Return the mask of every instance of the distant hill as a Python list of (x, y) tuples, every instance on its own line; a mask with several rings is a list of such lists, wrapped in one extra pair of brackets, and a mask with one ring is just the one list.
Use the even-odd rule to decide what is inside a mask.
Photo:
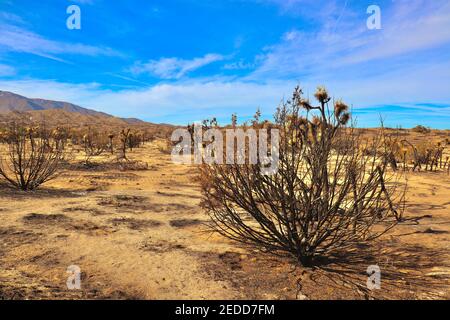
[(21, 112), (28, 111), (53, 110), (55, 109), (68, 111), (70, 112), (74, 112), (85, 115), (101, 115), (99, 114), (107, 115), (107, 114), (95, 111), (88, 109), (66, 102), (56, 101), (41, 99), (35, 99), (29, 98), (10, 92), (4, 91), (0, 91), (0, 113), (7, 113), (13, 111), (17, 111)]
[(110, 115), (106, 113), (96, 111), (81, 107), (71, 103), (41, 99), (35, 99), (29, 98), (10, 92), (4, 91), (0, 91), (0, 122), (5, 122), (17, 120), (28, 122), (45, 122), (49, 125), (94, 126), (92, 125), (111, 126), (154, 126), (156, 125), (134, 118), (121, 118)]

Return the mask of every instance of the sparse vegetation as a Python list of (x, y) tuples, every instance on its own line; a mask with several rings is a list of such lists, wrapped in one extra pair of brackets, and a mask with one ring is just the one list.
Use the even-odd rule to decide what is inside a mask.
[[(11, 144), (15, 141), (25, 141), (26, 150), (42, 145), (46, 154), (60, 150), (62, 158), (45, 189), (23, 193), (6, 186), (14, 186), (0, 175), (0, 215), (5, 215), (7, 225), (0, 229), (4, 270), (0, 274), (0, 297), (15, 297), (18, 286), (31, 288), (20, 297), (36, 298), (36, 291), (53, 298), (61, 270), (67, 267), (65, 261), (95, 254), (100, 260), (87, 263), (83, 270), (99, 281), (130, 271), (126, 264), (117, 265), (117, 269), (103, 269), (105, 274), (93, 273), (98, 263), (114, 264), (117, 260), (130, 262), (140, 277), (147, 277), (159, 298), (168, 292), (152, 279), (159, 277), (182, 283), (169, 294), (186, 293), (205, 294), (204, 288), (219, 298), (234, 297), (295, 299), (301, 295), (311, 299), (442, 297), (447, 290), (441, 277), (448, 269), (444, 248), (448, 237), (446, 188), (450, 172), (449, 131), (433, 130), (426, 134), (407, 129), (353, 128), (344, 102), (328, 100), (326, 90), (320, 89), (315, 96), (320, 100), (317, 106), (304, 99), (298, 89), (292, 100), (281, 105), (274, 122), (262, 121), (260, 112), (241, 126), (233, 114), (231, 124), (221, 127), (214, 118), (201, 123), (203, 129), (268, 129), (269, 141), (272, 129), (281, 131), (280, 166), (277, 175), (264, 177), (259, 169), (264, 164), (220, 166), (210, 165), (202, 167), (203, 175), (197, 181), (195, 168), (171, 163), (168, 155), (175, 144), (169, 139), (175, 127), (137, 124), (97, 125), (89, 122), (69, 124), (49, 122), (44, 126), (15, 114), (17, 125), (0, 122), (0, 149), (1, 167), (13, 178), (17, 177), (9, 167)], [(367, 277), (365, 270), (371, 264), (379, 264), (383, 273), (383, 290), (369, 291), (363, 287)], [(246, 247), (237, 247), (234, 242), (205, 233), (208, 221), (218, 230), (230, 238), (255, 247), (271, 254), (260, 254)], [(28, 266), (37, 264), (53, 266), (47, 269), (50, 278), (46, 280)], [(74, 257), (66, 238), (77, 242), (80, 234), (85, 235)], [(408, 200), (403, 202), (404, 185), (397, 178), (404, 175), (409, 178)], [(99, 298), (99, 292), (109, 297), (111, 291), (93, 286), (90, 298)], [(203, 193), (203, 206), (212, 218), (208, 218), (198, 205), (200, 197), (199, 184)], [(136, 283), (121, 276), (120, 280), (134, 291)], [(20, 277), (5, 274), (9, 269), (23, 272)], [(292, 267), (293, 257), (301, 264), (315, 268)], [(104, 236), (113, 234), (118, 241), (110, 242)], [(67, 299), (71, 293), (62, 290), (59, 295)], [(189, 261), (201, 262), (198, 271)], [(198, 283), (203, 283), (201, 293), (195, 291)], [(36, 189), (37, 183), (30, 183), (27, 190)], [(201, 252), (191, 249), (202, 245)], [(56, 236), (48, 243), (48, 234)], [(316, 287), (333, 288), (330, 292)], [(204, 149), (211, 142), (205, 138)], [(54, 253), (55, 245), (62, 249)], [(30, 284), (31, 277), (38, 285)]]
[(397, 170), (399, 167), (405, 171), (436, 171), (440, 169), (445, 170), (449, 163), (445, 160), (445, 151), (446, 147), (445, 143), (429, 141), (428, 140), (412, 143), (407, 139), (402, 137), (396, 132), (393, 134), (386, 134), (382, 129), (383, 141), (383, 150), (381, 151), (386, 159), (390, 164), (393, 170)]

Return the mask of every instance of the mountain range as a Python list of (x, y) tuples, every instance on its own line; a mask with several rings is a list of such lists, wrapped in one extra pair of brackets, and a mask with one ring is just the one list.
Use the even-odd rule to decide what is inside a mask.
[(118, 126), (141, 125), (151, 124), (135, 118), (121, 118), (110, 115), (106, 113), (96, 111), (78, 106), (74, 104), (66, 102), (41, 99), (29, 98), (10, 92), (0, 90), (0, 121), (5, 122), (15, 120), (25, 120), (35, 122), (40, 122), (44, 121), (50, 125), (65, 125), (67, 124), (76, 126), (91, 125), (107, 125)]

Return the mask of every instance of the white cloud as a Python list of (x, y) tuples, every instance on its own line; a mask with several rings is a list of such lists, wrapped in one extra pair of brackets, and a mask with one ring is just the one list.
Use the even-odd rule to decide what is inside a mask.
[(367, 45), (347, 57), (343, 59), (343, 63), (350, 64), (390, 57), (407, 53), (433, 48), (441, 45), (450, 43), (450, 2), (441, 0), (429, 1), (420, 0), (412, 2), (400, 0), (394, 3), (393, 10), (383, 17), (382, 22), (383, 30), (374, 33)]
[(0, 65), (0, 76), (11, 76), (16, 74), (16, 70), (12, 67), (7, 65), (1, 64)]
[(255, 68), (257, 59), (255, 59), (256, 61), (252, 63), (248, 62), (246, 62), (242, 59), (241, 59), (238, 61), (226, 64), (223, 67), (224, 70), (242, 70), (251, 69)]
[(158, 60), (151, 60), (145, 63), (137, 62), (130, 70), (135, 74), (147, 73), (163, 79), (179, 79), (191, 72), (214, 62), (220, 61), (225, 59), (224, 55), (216, 54), (206, 54), (205, 56), (188, 60), (177, 58), (162, 58)]
[(19, 24), (23, 24), (24, 23), (23, 19), (19, 16), (9, 12), (1, 11), (0, 12), (0, 21), (5, 21)]
[[(365, 23), (366, 15), (365, 11), (357, 12), (348, 8), (344, 10), (339, 9), (329, 15), (328, 19), (324, 19), (317, 31), (308, 31), (290, 30), (281, 37), (280, 42), (265, 48), (265, 59), (250, 77), (254, 79), (264, 79), (268, 77), (283, 78), (300, 78), (325, 72), (346, 73), (349, 67), (358, 65), (363, 68), (362, 63), (377, 61), (384, 61), (384, 65), (388, 66), (392, 59), (408, 54), (423, 53), (427, 50), (450, 45), (450, 2), (443, 0), (428, 1), (422, 0), (413, 1), (397, 0), (387, 7), (382, 7), (382, 30), (368, 30)], [(413, 66), (421, 60), (414, 56), (409, 62), (409, 66)], [(304, 0), (294, 0), (284, 5), (289, 6), (300, 4)], [(436, 56), (430, 53), (427, 61), (435, 61)]]
[(302, 33), (299, 31), (295, 29), (285, 33), (282, 37), (283, 40), (288, 42), (291, 41), (298, 41), (301, 39)]
[(4, 47), (7, 50), (17, 52), (23, 52), (32, 54), (63, 62), (67, 61), (57, 56), (60, 54), (66, 54), (94, 56), (120, 56), (121, 54), (110, 48), (106, 48), (87, 45), (79, 43), (72, 43), (55, 41), (47, 39), (35, 33), (29, 31), (25, 29), (7, 24), (0, 24), (0, 47)]

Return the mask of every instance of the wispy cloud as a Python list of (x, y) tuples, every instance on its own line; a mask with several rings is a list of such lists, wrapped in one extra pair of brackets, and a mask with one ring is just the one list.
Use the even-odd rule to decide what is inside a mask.
[[(317, 74), (324, 70), (334, 70), (372, 61), (394, 58), (407, 54), (415, 53), (450, 44), (450, 3), (445, 0), (428, 1), (422, 0), (413, 1), (397, 0), (390, 7), (382, 8), (382, 30), (367, 30), (365, 23), (365, 16), (348, 8), (338, 10), (322, 23), (321, 27), (317, 30), (307, 32), (294, 29), (285, 33), (278, 43), (265, 48), (265, 59), (259, 68), (254, 73), (254, 77), (265, 77), (269, 75), (281, 77), (303, 77), (310, 74)], [(309, 0), (293, 0), (281, 6), (289, 6), (296, 5)]]
[(0, 65), (0, 76), (11, 76), (16, 74), (16, 70), (12, 67), (7, 65), (1, 64)]
[(438, 0), (432, 1), (417, 0), (413, 2), (409, 1), (396, 1), (391, 12), (387, 12), (387, 16), (384, 19), (383, 30), (370, 37), (370, 42), (364, 47), (343, 59), (343, 63), (356, 63), (378, 59), (391, 57), (417, 51), (424, 50), (450, 43), (450, 2)]
[(223, 55), (217, 54), (206, 54), (205, 56), (196, 58), (189, 60), (177, 58), (162, 58), (158, 60), (151, 60), (145, 63), (139, 62), (134, 65), (130, 70), (135, 74), (141, 74), (145, 73), (164, 79), (179, 79), (191, 72), (198, 69), (215, 62), (226, 59)]
[(90, 5), (94, 3), (94, 0), (72, 0), (72, 2), (79, 4), (88, 4)]
[(19, 27), (7, 24), (0, 24), (0, 47), (2, 47), (8, 51), (28, 53), (62, 62), (68, 62), (63, 58), (58, 55), (75, 55), (98, 56), (121, 56), (120, 53), (110, 48), (93, 46), (77, 43), (73, 43), (50, 40), (45, 38), (38, 34)]
[(256, 68), (256, 67), (263, 57), (262, 55), (259, 55), (254, 58), (252, 62), (247, 62), (243, 59), (239, 59), (238, 61), (232, 62), (225, 64), (222, 68), (225, 70), (248, 70)]
[(307, 17), (308, 20), (323, 23), (326, 21), (333, 22), (338, 19), (342, 11), (342, 9), (345, 5), (346, 0), (242, 0), (240, 1), (253, 2), (259, 4), (272, 5), (276, 6), (281, 14), (290, 16), (303, 17)]
[(0, 21), (4, 21), (17, 24), (22, 24), (24, 23), (23, 19), (19, 16), (10, 12), (0, 11)]

